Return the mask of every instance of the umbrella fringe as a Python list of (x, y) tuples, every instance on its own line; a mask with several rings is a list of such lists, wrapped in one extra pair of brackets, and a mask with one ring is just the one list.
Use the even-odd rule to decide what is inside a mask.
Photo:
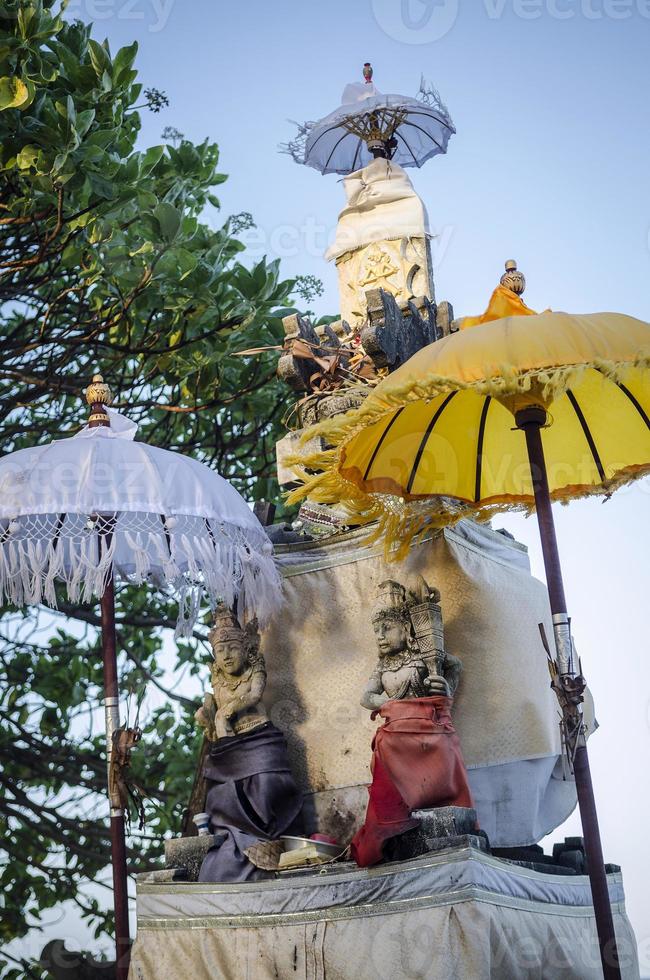
[(426, 379), (407, 378), (401, 385), (393, 387), (390, 391), (374, 390), (360, 406), (347, 412), (321, 421), (305, 429), (299, 437), (302, 444), (319, 437), (329, 444), (330, 448), (306, 457), (296, 454), (287, 457), (286, 465), (304, 464), (307, 458), (312, 466), (321, 461), (325, 467), (332, 461), (338, 461), (336, 448), (389, 413), (414, 401), (430, 400), (437, 396), (454, 391), (469, 390), (498, 399), (529, 393), (535, 388), (537, 394), (544, 402), (549, 403), (561, 395), (588, 370), (597, 370), (608, 380), (623, 382), (632, 370), (650, 367), (650, 352), (644, 351), (631, 361), (618, 362), (594, 359), (587, 363), (517, 372), (509, 364), (499, 367), (500, 376), (471, 382), (429, 374)]
[[(305, 486), (293, 491), (288, 497), (289, 502), (309, 495), (310, 501), (331, 503), (333, 499), (345, 514), (346, 525), (368, 527), (368, 535), (361, 540), (364, 545), (371, 545), (381, 539), (384, 545), (384, 555), (387, 562), (402, 561), (414, 543), (430, 533), (468, 518), (482, 523), (488, 522), (504, 511), (515, 512), (530, 516), (535, 510), (534, 498), (516, 499), (505, 496), (477, 504), (473, 502), (441, 497), (410, 501), (388, 494), (366, 494), (334, 471), (323, 474), (315, 491)], [(597, 496), (607, 499), (616, 491), (650, 474), (650, 464), (623, 468), (614, 477), (596, 486), (570, 486), (551, 493), (552, 500), (565, 505), (574, 500)], [(439, 501), (437, 510), (432, 509), (434, 498)]]
[(127, 581), (140, 584), (155, 573), (158, 585), (172, 589), (178, 596), (179, 616), (175, 636), (191, 636), (205, 592), (213, 609), (218, 604), (237, 605), (240, 615), (247, 620), (256, 616), (263, 628), (279, 606), (282, 585), (269, 542), (264, 533), (214, 522), (204, 533), (172, 534), (166, 540), (161, 532), (120, 526), (109, 539), (76, 531), (63, 535), (54, 522), (46, 531), (39, 527), (38, 538), (32, 528), (22, 529), (24, 537), (15, 536), (0, 542), (0, 599), (17, 606), (42, 604), (57, 608), (56, 583), (62, 582), (71, 603), (89, 603), (101, 597), (113, 570)]

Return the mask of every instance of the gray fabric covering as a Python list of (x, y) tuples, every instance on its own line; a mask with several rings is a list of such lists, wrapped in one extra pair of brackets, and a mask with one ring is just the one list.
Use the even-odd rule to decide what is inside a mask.
[(273, 840), (286, 833), (300, 833), (299, 818), (302, 806), (302, 794), (296, 786), (289, 767), (285, 737), (269, 723), (248, 733), (222, 739), (214, 743), (204, 773), (209, 782), (206, 804), (212, 832), (225, 835), (222, 843), (209, 850), (202, 864), (199, 880), (203, 882), (236, 882), (257, 880), (268, 877), (269, 873), (255, 867), (244, 854), (245, 850), (260, 840)]
[[(602, 980), (588, 877), (547, 875), (521, 868), (465, 847), (367, 870), (342, 866), (340, 870), (241, 885), (137, 884), (138, 933), (131, 960), (131, 980), (157, 980), (161, 977), (223, 978), (265, 980), (290, 977), (300, 980), (390, 980), (409, 977), (419, 980), (496, 980), (541, 980)], [(619, 873), (607, 877), (625, 980), (635, 980), (639, 977), (635, 938), (625, 911), (623, 884)]]

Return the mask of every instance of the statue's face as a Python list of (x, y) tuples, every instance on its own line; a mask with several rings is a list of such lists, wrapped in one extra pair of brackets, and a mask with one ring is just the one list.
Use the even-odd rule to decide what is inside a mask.
[(382, 657), (394, 655), (403, 651), (407, 646), (407, 636), (408, 636), (406, 624), (391, 618), (380, 618), (373, 621), (373, 627), (376, 635), (379, 652)]
[(246, 663), (246, 655), (243, 640), (232, 638), (218, 642), (213, 646), (216, 664), (218, 668), (231, 675), (239, 675), (243, 670)]

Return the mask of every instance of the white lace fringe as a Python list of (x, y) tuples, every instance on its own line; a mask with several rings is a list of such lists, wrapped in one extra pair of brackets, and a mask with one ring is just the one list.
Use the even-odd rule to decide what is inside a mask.
[(198, 615), (204, 593), (213, 607), (220, 603), (233, 607), (244, 621), (256, 616), (261, 626), (266, 625), (281, 603), (281, 578), (272, 555), (261, 552), (266, 539), (252, 543), (242, 529), (221, 527), (217, 536), (206, 528), (202, 534), (171, 534), (167, 540), (163, 532), (123, 528), (98, 543), (98, 535), (81, 536), (78, 531), (69, 534), (38, 528), (25, 530), (15, 539), (5, 530), (0, 538), (0, 599), (15, 606), (42, 604), (57, 608), (55, 582), (65, 583), (70, 603), (88, 603), (98, 600), (103, 593), (112, 570), (121, 580), (139, 584), (149, 581), (153, 587), (171, 591), (177, 596), (179, 609), (175, 636), (190, 636)]

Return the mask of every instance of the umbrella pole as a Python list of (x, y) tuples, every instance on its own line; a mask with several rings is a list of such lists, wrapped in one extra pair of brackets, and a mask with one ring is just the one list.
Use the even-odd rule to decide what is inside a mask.
[[(558, 673), (570, 684), (576, 675), (564, 588), (540, 428), (546, 423), (546, 412), (543, 408), (531, 407), (516, 413), (516, 424), (525, 434), (532, 479), (556, 644)], [(614, 980), (621, 977), (614, 928), (586, 742), (581, 729), (578, 733), (573, 764), (577, 795), (584, 837), (585, 849), (604, 978)]]
[(112, 735), (120, 726), (117, 667), (115, 619), (114, 582), (111, 573), (100, 600), (106, 729), (108, 780), (108, 788), (110, 807), (110, 830), (115, 919), (116, 959), (116, 980), (127, 980), (129, 966), (130, 950), (126, 853), (124, 812), (120, 804), (119, 794), (114, 791), (111, 770), (113, 752)]

